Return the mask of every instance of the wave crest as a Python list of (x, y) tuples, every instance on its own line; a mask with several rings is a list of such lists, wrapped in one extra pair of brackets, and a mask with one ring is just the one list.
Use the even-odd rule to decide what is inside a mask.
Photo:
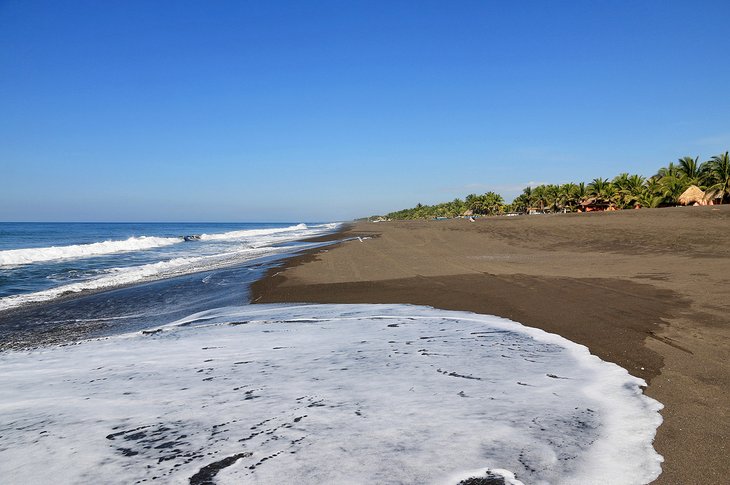
[(150, 281), (197, 272), (209, 270), (284, 251), (283, 248), (264, 247), (266, 248), (245, 248), (234, 252), (224, 253), (212, 256), (183, 257), (136, 266), (106, 269), (104, 275), (99, 277), (67, 284), (31, 293), (11, 295), (0, 299), (0, 312), (5, 310), (29, 303), (34, 303), (51, 300), (62, 296), (92, 290), (102, 290), (146, 281)]
[(226, 240), (248, 238), (264, 236), (290, 232), (307, 230), (308, 226), (305, 224), (301, 223), (296, 225), (282, 228), (260, 229), (253, 229), (233, 231), (223, 233), (205, 234), (201, 234), (200, 240)]
[(145, 236), (131, 237), (125, 240), (110, 240), (94, 243), (64, 246), (53, 246), (49, 247), (16, 249), (0, 251), (0, 266), (15, 266), (57, 260), (82, 258), (117, 253), (151, 249), (170, 245), (181, 242), (181, 238)]

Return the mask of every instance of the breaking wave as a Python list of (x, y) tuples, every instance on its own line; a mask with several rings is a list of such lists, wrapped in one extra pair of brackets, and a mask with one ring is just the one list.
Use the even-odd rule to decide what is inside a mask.
[[(0, 250), (0, 267), (9, 267), (53, 261), (88, 258), (118, 253), (148, 250), (176, 244), (183, 242), (183, 234), (178, 237), (168, 237), (146, 236), (133, 237), (123, 240), (110, 240), (86, 244), (32, 248), (25, 248), (6, 250)], [(322, 231), (333, 230), (340, 224), (335, 223), (314, 225), (298, 224), (282, 228), (252, 229), (210, 234), (200, 234), (200, 241), (223, 241), (247, 240), (257, 241), (257, 248), (283, 238), (295, 239), (317, 234)]]
[(86, 291), (107, 289), (135, 283), (150, 281), (214, 269), (287, 250), (283, 248), (264, 247), (266, 248), (246, 248), (231, 252), (212, 256), (190, 257), (183, 257), (137, 266), (106, 269), (104, 275), (96, 278), (63, 285), (40, 291), (29, 293), (13, 295), (0, 299), (0, 311), (5, 310), (29, 303), (34, 303), (51, 300), (63, 296)]
[[(69, 295), (141, 283), (216, 269), (292, 250), (288, 243), (324, 234), (336, 229), (340, 223), (323, 224), (298, 224), (285, 227), (267, 227), (209, 234), (196, 234), (200, 238), (188, 243), (181, 237), (146, 236), (87, 244), (17, 249), (0, 251), (0, 268), (22, 275), (28, 265), (35, 263), (39, 264), (27, 270), (43, 274), (43, 286), (39, 285), (30, 291), (0, 297), (0, 312), (29, 303), (43, 302)], [(105, 261), (82, 261), (114, 253), (127, 253), (110, 257)], [(74, 262), (70, 264), (64, 263), (60, 269), (53, 266), (58, 260)], [(295, 246), (301, 248), (309, 247), (309, 242)], [(162, 248), (153, 252), (143, 253), (154, 248)], [(49, 263), (49, 268), (43, 268), (44, 261)], [(20, 278), (18, 285), (25, 283)], [(130, 255), (134, 250), (140, 253)], [(48, 282), (55, 285), (48, 288)]]
[(131, 237), (125, 240), (110, 240), (87, 244), (16, 249), (0, 251), (0, 266), (14, 266), (65, 259), (72, 259), (85, 258), (109, 254), (152, 249), (160, 247), (167, 246), (181, 242), (182, 238), (166, 237), (141, 236), (139, 237)]
[(228, 240), (258, 237), (286, 233), (290, 233), (294, 231), (303, 231), (309, 228), (306, 224), (296, 224), (298, 225), (283, 228), (263, 229), (254, 229), (234, 231), (212, 234), (201, 234), (201, 240)]

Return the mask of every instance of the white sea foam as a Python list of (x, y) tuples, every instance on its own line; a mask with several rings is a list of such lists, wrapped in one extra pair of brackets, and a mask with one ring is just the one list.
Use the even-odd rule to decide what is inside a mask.
[(170, 260), (136, 266), (106, 269), (104, 275), (92, 279), (84, 280), (30, 293), (20, 294), (0, 298), (0, 311), (31, 303), (35, 303), (54, 299), (66, 295), (85, 291), (107, 289), (130, 284), (150, 281), (219, 268), (253, 259), (286, 251), (286, 248), (264, 247), (262, 248), (243, 248), (235, 251), (209, 256), (175, 258)]
[[(189, 243), (190, 256), (178, 257), (136, 266), (96, 269), (84, 272), (63, 273), (66, 279), (54, 273), (49, 279), (60, 281), (86, 275), (88, 277), (47, 289), (29, 293), (11, 295), (0, 299), (0, 312), (26, 304), (52, 300), (61, 296), (92, 290), (99, 290), (220, 268), (254, 259), (291, 250), (277, 245), (327, 233), (337, 228), (340, 223), (329, 223), (309, 226), (302, 224), (282, 228), (260, 229), (208, 235), (204, 239), (221, 242), (230, 241), (235, 243), (211, 246), (215, 251), (222, 251), (215, 254), (202, 254), (195, 251), (212, 251), (194, 242)], [(61, 247), (5, 251), (5, 253), (29, 251), (26, 256), (33, 254), (46, 254), (48, 257)], [(180, 238), (144, 238), (133, 238), (136, 242), (154, 240), (158, 245), (165, 241), (181, 242)], [(78, 258), (91, 256), (88, 250), (69, 250), (63, 254), (77, 254)], [(101, 251), (104, 243), (96, 243), (91, 245), (69, 246), (65, 248), (78, 248), (88, 246), (97, 247), (96, 251)], [(4, 260), (0, 259), (0, 267), (3, 261), (21, 261), (17, 255)], [(0, 251), (0, 258), (4, 252)]]
[[(132, 237), (125, 240), (110, 240), (86, 244), (4, 250), (0, 251), (0, 268), (14, 266), (60, 260), (88, 258), (117, 253), (147, 250), (171, 245), (183, 242), (182, 237), (169, 237), (142, 236)], [(256, 248), (280, 241), (286, 241), (320, 234), (337, 228), (339, 223), (313, 225), (299, 224), (281, 228), (253, 229), (201, 235), (201, 241), (232, 241), (245, 239), (255, 243)]]
[(205, 234), (201, 234), (201, 240), (230, 240), (246, 238), (261, 238), (261, 236), (267, 236), (285, 233), (291, 233), (297, 231), (305, 231), (310, 228), (305, 224), (297, 224), (297, 225), (281, 228), (253, 229), (233, 231), (223, 233)]
[(0, 266), (13, 266), (58, 260), (85, 258), (123, 252), (146, 250), (170, 245), (182, 242), (181, 238), (158, 237), (148, 236), (132, 237), (125, 240), (111, 240), (87, 244), (33, 248), (13, 249), (0, 251)]
[(651, 447), (662, 405), (641, 393), (643, 382), (619, 367), (590, 355), (587, 349), (560, 337), (496, 317), (402, 305), (258, 305), (202, 312), (148, 334), (132, 334), (70, 346), (0, 354), (4, 390), (0, 395), (0, 475), (10, 483), (131, 483), (155, 478), (166, 483), (419, 483), (448, 484), (489, 471), (513, 484), (646, 484), (660, 475), (662, 457)]

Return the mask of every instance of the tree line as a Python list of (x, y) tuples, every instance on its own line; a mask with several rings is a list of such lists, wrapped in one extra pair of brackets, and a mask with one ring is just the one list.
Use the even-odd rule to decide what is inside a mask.
[(550, 213), (579, 211), (585, 204), (596, 204), (613, 209), (624, 209), (646, 207), (652, 208), (678, 205), (678, 199), (690, 186), (695, 185), (705, 192), (707, 199), (722, 203), (730, 202), (730, 158), (727, 151), (723, 154), (715, 156), (701, 164), (698, 157), (686, 156), (659, 169), (655, 175), (648, 177), (635, 174), (622, 173), (612, 179), (596, 178), (588, 183), (545, 184), (533, 187), (529, 186), (508, 205), (501, 195), (491, 191), (481, 195), (469, 194), (463, 199), (457, 198), (452, 201), (431, 205), (418, 204), (412, 208), (391, 212), (383, 217), (390, 219), (428, 219), (436, 217), (457, 217), (465, 214), (484, 215), (497, 215), (509, 212), (524, 213), (533, 210)]

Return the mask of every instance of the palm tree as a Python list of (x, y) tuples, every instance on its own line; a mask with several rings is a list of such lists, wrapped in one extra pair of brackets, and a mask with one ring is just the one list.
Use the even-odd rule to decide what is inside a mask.
[(528, 186), (523, 189), (522, 193), (513, 200), (513, 210), (520, 212), (527, 213), (528, 211), (534, 205), (532, 186)]
[(610, 206), (616, 206), (620, 201), (620, 195), (617, 189), (613, 184), (609, 182), (602, 194), (602, 199)]
[(627, 198), (635, 208), (637, 204), (640, 206), (639, 199), (644, 190), (645, 179), (642, 175), (633, 174), (628, 179), (628, 184), (626, 189), (627, 193)]
[(559, 191), (559, 200), (560, 206), (563, 210), (573, 212), (577, 206), (580, 201), (576, 194), (578, 186), (573, 183), (568, 183), (560, 186)]
[(448, 203), (448, 215), (451, 217), (455, 217), (459, 216), (464, 213), (466, 209), (464, 201), (456, 197), (452, 202)]
[(693, 159), (690, 157), (684, 157), (678, 160), (678, 164), (671, 163), (666, 167), (661, 168), (653, 178), (655, 183), (652, 188), (652, 190), (656, 196), (661, 196), (665, 205), (670, 205), (677, 204), (677, 199), (690, 185), (699, 183), (700, 179), (700, 168), (697, 163), (697, 159)]
[(523, 195), (525, 195), (528, 200), (532, 197), (532, 187), (530, 186), (528, 186), (523, 189)]
[(533, 199), (531, 200), (536, 204), (534, 205), (539, 205), (541, 212), (544, 212), (545, 207), (548, 202), (546, 191), (546, 185), (540, 185), (532, 189), (532, 195)]
[(612, 183), (616, 188), (618, 193), (617, 200), (622, 209), (634, 207), (639, 204), (638, 200), (644, 189), (645, 178), (639, 175), (630, 175), (627, 173), (622, 173), (613, 179)]
[(525, 213), (530, 206), (529, 196), (523, 191), (523, 193), (519, 195), (513, 200), (512, 205), (512, 210), (519, 212)]
[(665, 198), (661, 195), (657, 195), (657, 193), (650, 188), (645, 186), (641, 192), (637, 197), (637, 202), (641, 207), (654, 208), (659, 207), (663, 202)]
[(560, 208), (560, 195), (559, 186), (552, 184), (545, 185), (545, 191), (544, 189), (546, 204), (550, 212), (558, 212)]
[(608, 180), (603, 178), (594, 178), (588, 185), (588, 193), (594, 197), (598, 201), (612, 204), (615, 200), (617, 194), (616, 190)]
[(471, 210), (476, 214), (480, 212), (481, 206), (479, 198), (476, 194), (468, 194), (465, 199), (465, 205), (466, 209)]
[(712, 194), (712, 198), (719, 198), (721, 203), (730, 196), (730, 158), (727, 150), (723, 155), (713, 156), (707, 164), (707, 193)]
[(486, 213), (491, 215), (498, 214), (503, 212), (504, 206), (504, 200), (500, 194), (490, 191), (480, 197), (482, 206)]
[(588, 185), (588, 191), (589, 195), (598, 196), (604, 191), (606, 187), (609, 183), (607, 179), (603, 178), (594, 178)]
[(628, 190), (629, 184), (629, 173), (622, 173), (612, 179), (612, 183), (616, 190), (618, 194), (617, 198), (618, 204), (621, 208), (626, 208), (630, 206), (631, 200), (630, 195)]
[(693, 158), (689, 156), (685, 156), (678, 160), (678, 173), (687, 179), (688, 185), (700, 185), (703, 172), (704, 172), (704, 164), (698, 164), (699, 157)]
[(679, 167), (672, 162), (670, 162), (668, 166), (660, 168), (655, 176), (661, 178), (667, 176), (679, 176)]
[(663, 176), (658, 182), (659, 188), (658, 192), (663, 198), (663, 203), (669, 205), (674, 205), (678, 204), (678, 198), (687, 188), (689, 184), (685, 180), (683, 177), (673, 176)]

